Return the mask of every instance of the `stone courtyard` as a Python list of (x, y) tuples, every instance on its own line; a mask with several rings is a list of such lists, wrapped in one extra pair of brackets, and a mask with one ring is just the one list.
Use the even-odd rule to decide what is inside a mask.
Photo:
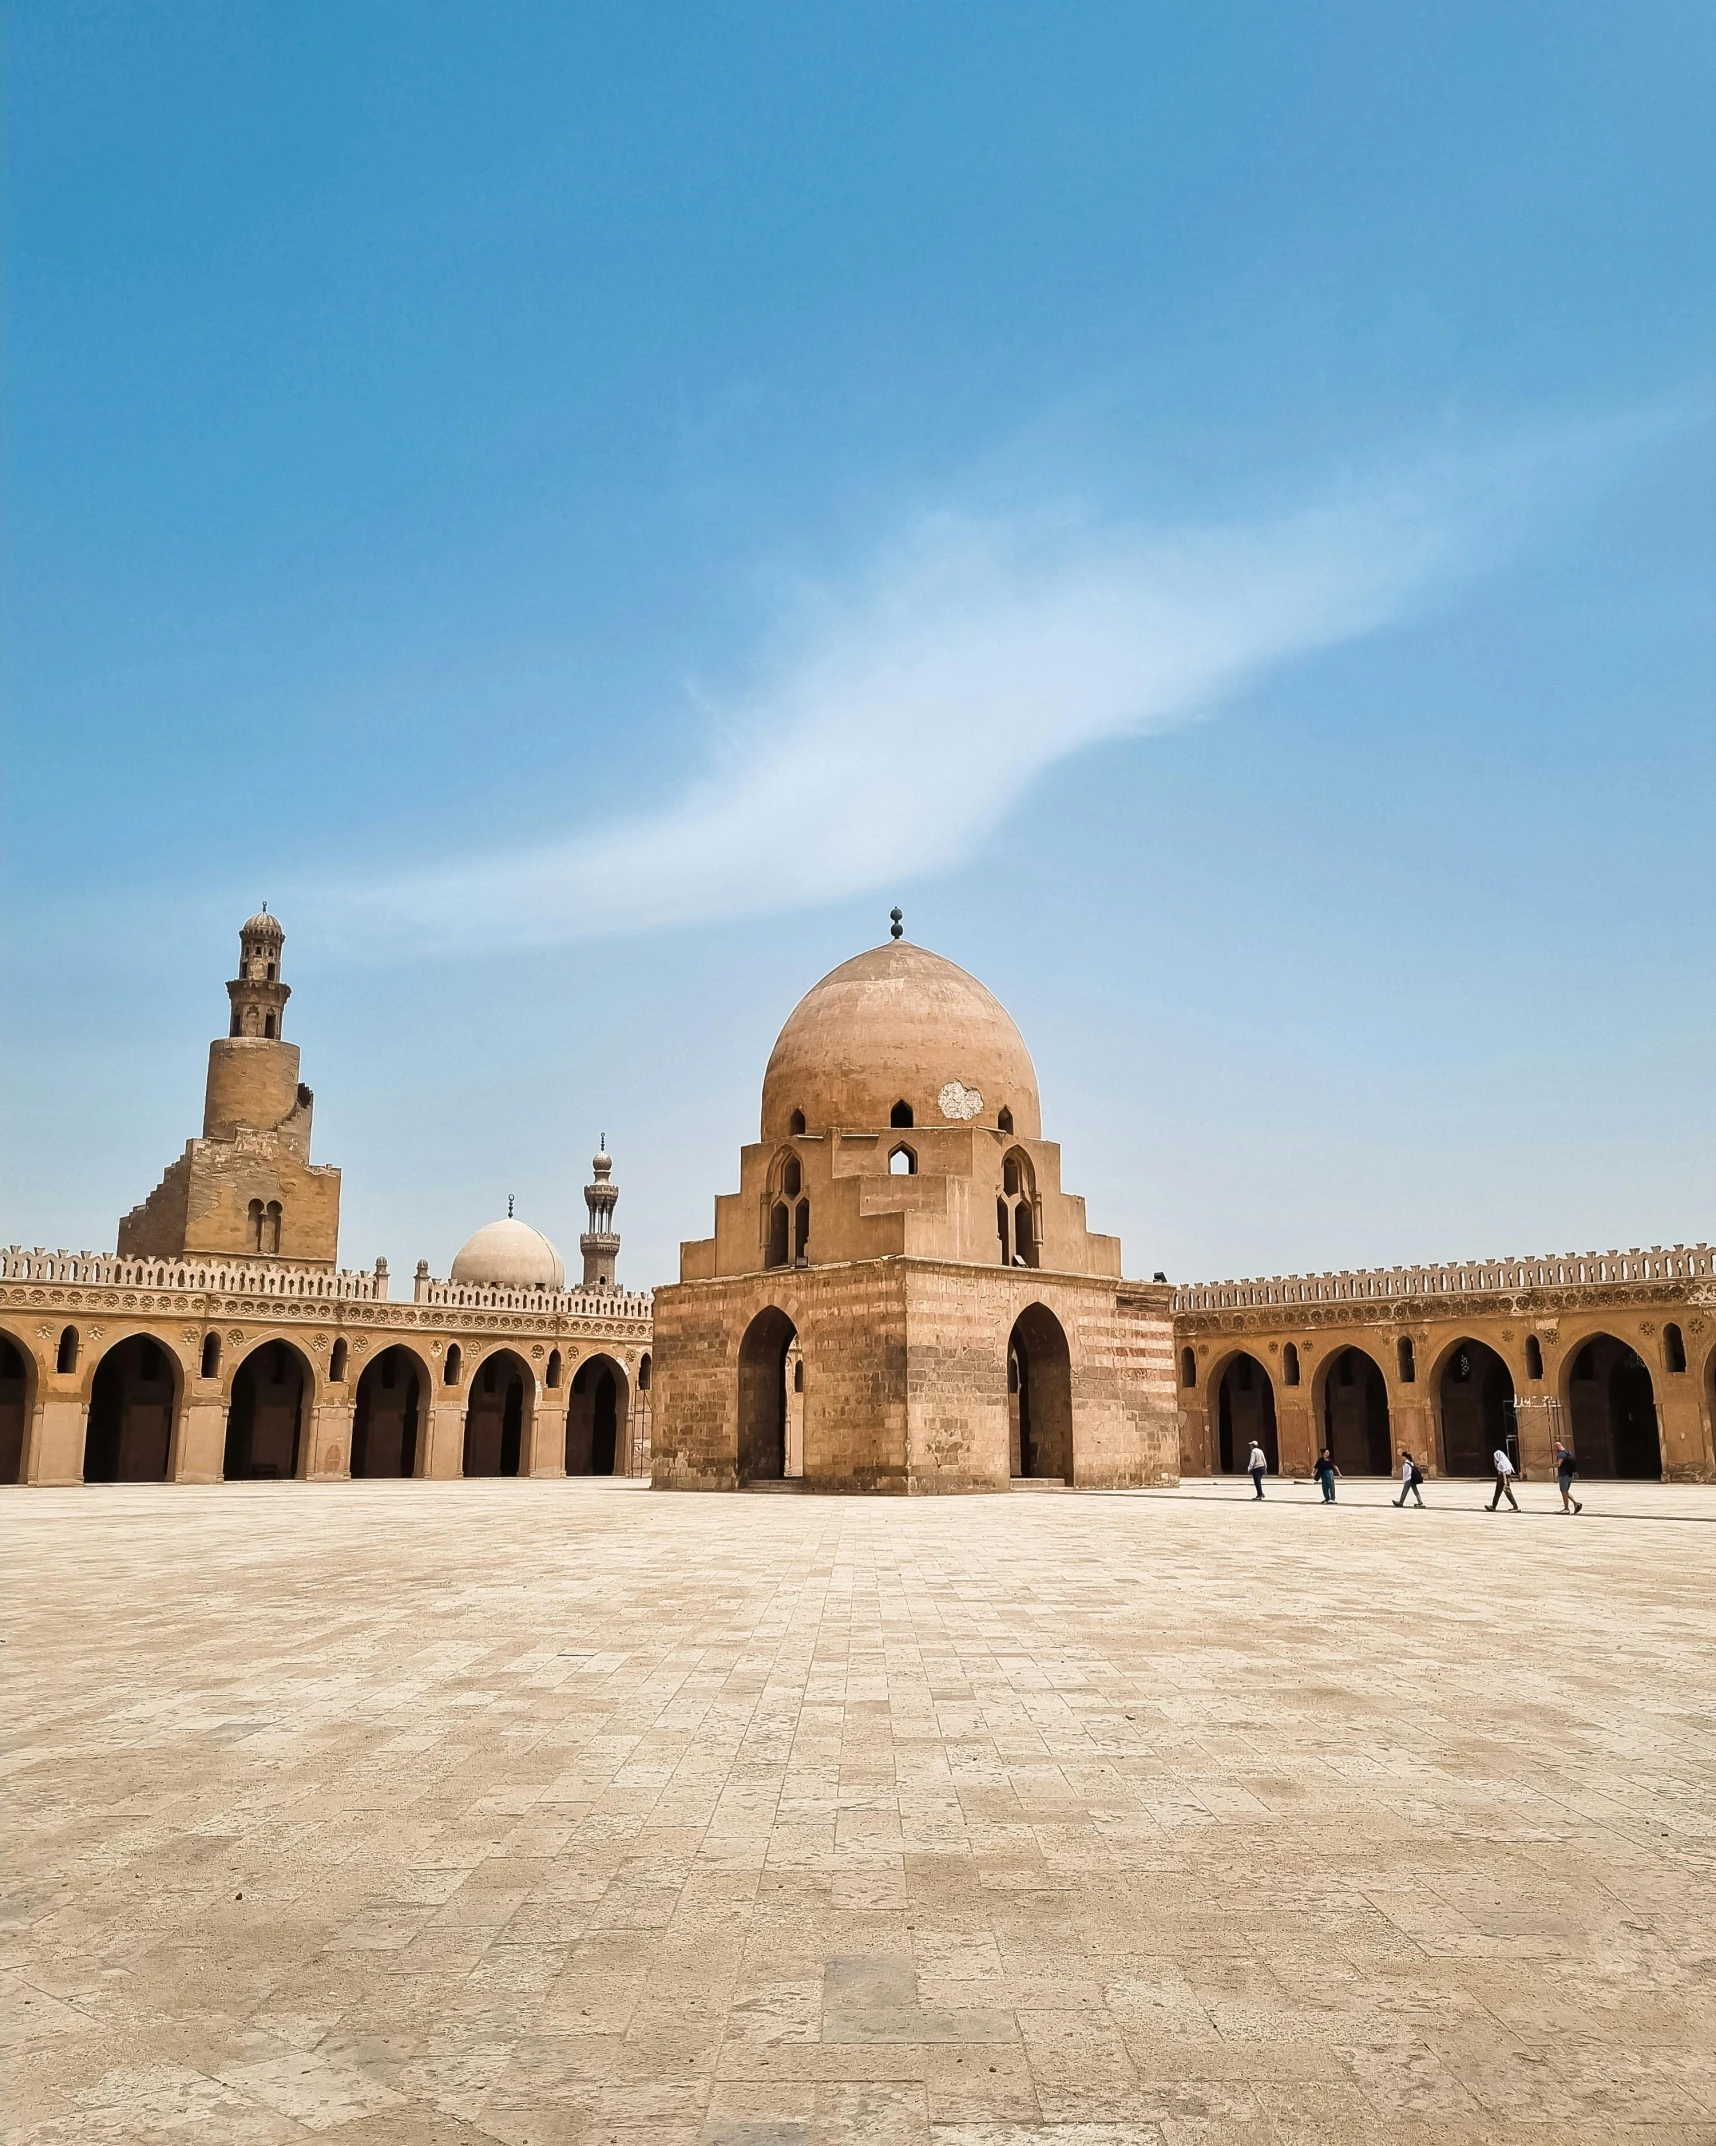
[(1381, 1482), (1347, 1482), (1332, 1512), (1289, 1485), (1256, 1508), (1247, 1485), (911, 1500), (669, 1496), (593, 1479), (7, 1491), (7, 2139), (90, 2142), (339, 2140), (345, 2146), (656, 2141), (751, 2146), (858, 2140), (962, 2146), (1130, 2146), (1138, 2142), (1716, 2141), (1716, 1492), (1694, 1487), (1593, 1483), (1583, 1519), (1561, 1518), (1552, 1486), (1527, 1483), (1522, 1516), (1484, 1514), (1477, 1483), (1432, 1482), (1428, 1512), (1392, 1512)]

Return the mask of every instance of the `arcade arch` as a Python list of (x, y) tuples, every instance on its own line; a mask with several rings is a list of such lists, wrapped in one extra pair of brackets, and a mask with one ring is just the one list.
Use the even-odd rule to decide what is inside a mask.
[(86, 1482), (165, 1481), (168, 1473), (182, 1385), (181, 1369), (171, 1352), (148, 1334), (135, 1334), (110, 1346), (96, 1365), (91, 1381), (82, 1476)]
[(383, 1350), (364, 1367), (358, 1382), (354, 1408), (350, 1472), (353, 1478), (407, 1478), (418, 1474), (424, 1449), (422, 1412), (433, 1382), (427, 1366), (408, 1348), (397, 1343)]
[(1519, 1460), (1514, 1378), (1499, 1352), (1473, 1337), (1455, 1341), (1443, 1354), (1435, 1387), (1440, 1419), (1443, 1472), (1451, 1476), (1484, 1477), (1494, 1473), (1493, 1453), (1504, 1448), (1517, 1467)]
[(518, 1476), (533, 1412), (536, 1380), (523, 1359), (510, 1349), (498, 1349), (484, 1359), (473, 1374), (466, 1413), (462, 1472), (468, 1477)]
[(1336, 1467), (1345, 1475), (1390, 1475), (1394, 1466), (1386, 1379), (1378, 1363), (1364, 1350), (1351, 1346), (1341, 1349), (1322, 1369), (1322, 1443), (1330, 1449)]
[(32, 1353), (20, 1339), (0, 1329), (0, 1483), (15, 1484), (23, 1481), (25, 1447), (34, 1405), (36, 1371)]
[(1211, 1388), (1215, 1396), (1215, 1461), (1218, 1472), (1243, 1474), (1253, 1439), (1263, 1448), (1271, 1473), (1280, 1471), (1279, 1445), (1273, 1382), (1261, 1361), (1247, 1352), (1237, 1352), (1212, 1375)]
[(570, 1384), (566, 1422), (564, 1464), (567, 1475), (611, 1475), (627, 1472), (628, 1382), (623, 1365), (607, 1354), (596, 1354), (579, 1363)]
[(1630, 1479), (1661, 1479), (1662, 1473), (1661, 1443), (1654, 1387), (1649, 1368), (1634, 1349), (1611, 1334), (1601, 1332), (1581, 1338), (1568, 1352), (1564, 1399), (1572, 1447), (1582, 1474)]
[(1061, 1323), (1043, 1304), (1032, 1304), (1022, 1312), (1012, 1328), (1008, 1346), (1008, 1394), (1010, 1473), (1013, 1477), (1074, 1480), (1074, 1451), (1069, 1348)]
[(740, 1343), (738, 1369), (737, 1475), (740, 1483), (784, 1479), (786, 1463), (787, 1399), (787, 1356), (797, 1336), (793, 1321), (778, 1307), (769, 1306), (752, 1320)]
[(222, 1474), (226, 1480), (274, 1480), (295, 1478), (299, 1474), (303, 1431), (314, 1388), (314, 1374), (297, 1348), (278, 1338), (253, 1349), (237, 1367), (230, 1392)]

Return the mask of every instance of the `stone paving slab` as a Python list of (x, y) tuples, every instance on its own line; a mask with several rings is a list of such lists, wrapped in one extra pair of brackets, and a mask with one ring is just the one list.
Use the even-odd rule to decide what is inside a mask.
[(117, 1487), (0, 1493), (6, 1596), (4, 2137), (18, 2146), (339, 2140), (341, 2146), (817, 2145), (834, 2139), (964, 2146), (1212, 2146), (1231, 2141), (1713, 2145), (1716, 2112), (1716, 1490), (1592, 1483), (1580, 1519), (1562, 1518), (1552, 1485), (1525, 1485), (1523, 1515), (1484, 1513), (1478, 1484), (1431, 1483), (1429, 1511), (1391, 1511), (1385, 1484), (1344, 1481), (1333, 1511), (1307, 1486), (1192, 1483), (1177, 1493), (888, 1500), (653, 1495), (591, 1481)]

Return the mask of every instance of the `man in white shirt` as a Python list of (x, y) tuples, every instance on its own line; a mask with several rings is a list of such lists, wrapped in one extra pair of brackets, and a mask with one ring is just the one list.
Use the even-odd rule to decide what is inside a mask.
[(1247, 1467), (1254, 1483), (1256, 1498), (1260, 1500), (1264, 1497), (1263, 1483), (1268, 1464), (1267, 1459), (1259, 1443), (1254, 1440), (1251, 1445)]
[(1409, 1452), (1403, 1452), (1401, 1471), (1402, 1489), (1399, 1498), (1393, 1502), (1403, 1508), (1409, 1494), (1421, 1510), (1424, 1504), (1419, 1487), (1423, 1479), (1422, 1472)]
[(1513, 1494), (1511, 1480), (1517, 1472), (1504, 1447), (1498, 1445), (1492, 1456), (1496, 1482), (1495, 1492), (1488, 1510), (1496, 1510), (1504, 1493), (1511, 1509), (1517, 1512), (1519, 1508)]

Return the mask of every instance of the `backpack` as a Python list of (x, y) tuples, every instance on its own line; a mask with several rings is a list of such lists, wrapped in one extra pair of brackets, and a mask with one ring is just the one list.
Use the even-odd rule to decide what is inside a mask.
[(1425, 1477), (1420, 1466), (1415, 1461), (1411, 1468), (1410, 1483), (1411, 1487), (1416, 1488), (1424, 1482)]

